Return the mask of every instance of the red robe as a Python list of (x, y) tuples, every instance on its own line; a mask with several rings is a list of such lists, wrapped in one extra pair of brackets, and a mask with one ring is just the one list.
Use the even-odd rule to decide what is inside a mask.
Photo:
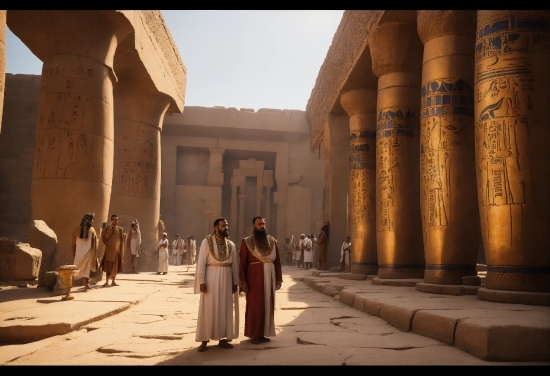
[[(248, 286), (248, 292), (246, 296), (246, 302), (245, 323), (244, 336), (251, 338), (260, 338), (264, 336), (265, 313), (264, 298), (264, 270), (263, 265), (260, 260), (253, 255), (248, 249), (244, 239), (242, 240), (240, 251), (239, 277), (241, 282), (246, 282)], [(275, 244), (276, 258), (274, 262), (275, 270), (276, 282), (282, 282), (282, 274), (280, 258), (277, 241)], [(274, 298), (272, 295), (272, 307), (274, 307)]]

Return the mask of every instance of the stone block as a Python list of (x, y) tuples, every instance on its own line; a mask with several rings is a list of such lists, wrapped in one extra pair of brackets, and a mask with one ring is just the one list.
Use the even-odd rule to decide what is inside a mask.
[(463, 276), (462, 278), (462, 282), (464, 285), (475, 286), (480, 286), (481, 282), (481, 279), (477, 276)]
[(455, 333), (455, 346), (458, 348), (482, 359), (492, 361), (550, 361), (550, 328), (543, 328), (529, 327), (514, 325), (502, 325), (488, 326), (481, 323), (476, 323), (475, 320), (466, 320), (458, 322)]
[(33, 280), (37, 278), (41, 262), (42, 254), (40, 250), (33, 248), (28, 243), (22, 243), (11, 240), (0, 240), (0, 280)]
[(343, 273), (338, 275), (338, 278), (342, 279), (351, 280), (366, 280), (366, 275), (354, 274), (347, 273)]
[(59, 274), (55, 271), (47, 271), (44, 276), (44, 280), (43, 284), (47, 291), (53, 291), (56, 285), (59, 278)]
[(347, 291), (341, 291), (340, 294), (340, 299), (339, 297), (340, 302), (341, 302), (350, 306), (354, 306), (355, 293), (354, 293)]
[(29, 227), (29, 243), (31, 247), (39, 249), (42, 253), (42, 260), (38, 276), (38, 286), (44, 286), (46, 272), (52, 270), (52, 264), (57, 247), (57, 237), (54, 231), (42, 220), (33, 220)]
[(340, 272), (340, 267), (333, 267), (329, 269), (329, 272), (333, 273), (337, 273)]
[(417, 310), (413, 310), (405, 308), (387, 304), (382, 304), (380, 308), (380, 317), (382, 318), (391, 325), (402, 331), (407, 332), (411, 330), (413, 316)]
[(381, 303), (373, 300), (366, 299), (364, 303), (364, 311), (370, 315), (378, 317), (380, 316), (380, 313)]
[(364, 312), (365, 310), (365, 298), (360, 296), (358, 296), (356, 295), (353, 303), (353, 307), (358, 310)]
[(531, 305), (550, 306), (550, 293), (534, 292), (506, 291), (508, 290), (493, 290), (485, 288), (478, 288), (477, 293), (479, 299), (489, 301), (502, 303), (521, 304)]
[(423, 279), (385, 279), (376, 277), (371, 280), (371, 283), (374, 285), (400, 286), (413, 287), (415, 287), (417, 283), (423, 283)]
[(458, 320), (450, 317), (441, 316), (429, 311), (419, 311), (414, 315), (412, 323), (412, 331), (423, 336), (435, 339), (452, 346), (454, 340), (454, 333), (456, 324)]

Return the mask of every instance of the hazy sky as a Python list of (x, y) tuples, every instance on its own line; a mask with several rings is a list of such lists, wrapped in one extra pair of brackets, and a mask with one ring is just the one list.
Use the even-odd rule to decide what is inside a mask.
[[(186, 106), (220, 106), (230, 107), (295, 109), (304, 110), (317, 76), (344, 11), (281, 11), (229, 11), (170, 10), (162, 12), (187, 69), (187, 83)], [(6, 73), (40, 74), (42, 64), (7, 27), (6, 34)]]

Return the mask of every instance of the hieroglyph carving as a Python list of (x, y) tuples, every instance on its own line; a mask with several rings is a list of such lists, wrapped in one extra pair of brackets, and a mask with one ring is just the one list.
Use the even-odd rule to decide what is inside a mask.
[(535, 94), (535, 80), (530, 59), (528, 54), (550, 43), (550, 26), (548, 21), (533, 19), (521, 20), (512, 15), (505, 19), (499, 20), (479, 28), (476, 49), (476, 103), (481, 103), (481, 110), (476, 121), (476, 153), (480, 170), (478, 178), (478, 188), (480, 192), (480, 206), (520, 205), (526, 203), (525, 184), (531, 184), (531, 172), (529, 166), (522, 166), (519, 156), (528, 154), (526, 148), (528, 144), (518, 140), (528, 136), (528, 116), (532, 114), (532, 101)]
[(159, 130), (149, 125), (135, 123), (122, 137), (122, 155), (119, 162), (119, 185), (117, 194), (121, 196), (142, 197), (146, 197), (154, 199), (159, 199), (159, 193), (157, 189), (157, 185), (160, 178), (160, 172), (158, 167), (159, 155), (159, 148), (158, 144), (159, 136)]
[(104, 99), (78, 93), (79, 87), (101, 85), (96, 69), (79, 64), (74, 67), (48, 66), (45, 62), (42, 74), (41, 96), (36, 137), (36, 144), (33, 163), (33, 179), (48, 178), (60, 178), (99, 182), (111, 185), (108, 178), (112, 175), (103, 172), (103, 151), (105, 139), (98, 115), (104, 113), (103, 108), (107, 104)]
[(412, 109), (395, 107), (383, 109), (378, 112), (377, 119), (377, 141), (378, 159), (376, 167), (378, 171), (377, 191), (379, 210), (377, 210), (378, 216), (377, 231), (394, 231), (398, 230), (397, 226), (399, 215), (399, 211), (394, 201), (395, 189), (394, 181), (400, 178), (401, 146), (402, 141), (406, 138), (410, 138), (414, 137), (414, 133), (418, 131), (415, 119), (415, 113)]
[(460, 151), (465, 147), (467, 136), (467, 129), (465, 116), (473, 117), (474, 113), (473, 100), (473, 89), (461, 79), (442, 79), (429, 82), (422, 86), (421, 91), (422, 99), (422, 115), (421, 124), (422, 134), (420, 154), (420, 162), (422, 186), (423, 213), (425, 226), (447, 226), (452, 215), (453, 180), (452, 175), (458, 174), (458, 167), (460, 163)]
[[(365, 222), (370, 223), (374, 221), (375, 213), (375, 191), (371, 188), (375, 178), (376, 156), (376, 131), (362, 130), (353, 130), (350, 135), (350, 191), (351, 199), (350, 206), (353, 224), (360, 224)], [(354, 225), (352, 228), (354, 238), (360, 238), (364, 235), (361, 230), (365, 227)]]

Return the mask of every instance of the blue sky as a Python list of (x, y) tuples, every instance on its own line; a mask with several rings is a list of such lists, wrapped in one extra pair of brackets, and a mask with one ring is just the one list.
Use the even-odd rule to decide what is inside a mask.
[[(304, 110), (317, 76), (344, 11), (282, 11), (237, 11), (163, 10), (162, 13), (188, 71), (186, 106), (214, 106), (258, 108), (271, 108)], [(6, 34), (6, 73), (40, 74), (42, 64), (7, 27)]]

